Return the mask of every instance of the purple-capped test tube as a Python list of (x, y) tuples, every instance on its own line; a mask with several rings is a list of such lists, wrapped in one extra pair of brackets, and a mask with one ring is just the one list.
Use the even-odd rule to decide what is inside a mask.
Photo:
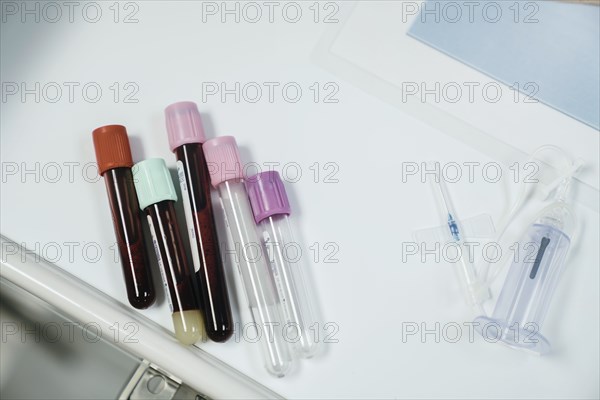
[(289, 338), (297, 355), (304, 358), (309, 358), (316, 354), (318, 339), (315, 335), (319, 326), (315, 317), (315, 309), (314, 300), (304, 272), (304, 258), (302, 252), (302, 246), (297, 242), (290, 216), (291, 210), (283, 182), (276, 171), (268, 171), (249, 177), (245, 182), (256, 223), (271, 266), (271, 271), (280, 299), (285, 321), (284, 328), (285, 335)]

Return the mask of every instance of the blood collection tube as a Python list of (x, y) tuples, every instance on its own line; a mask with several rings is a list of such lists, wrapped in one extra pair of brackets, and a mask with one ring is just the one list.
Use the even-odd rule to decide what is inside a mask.
[(145, 160), (134, 165), (133, 170), (134, 181), (141, 209), (145, 211), (152, 236), (153, 243), (167, 297), (172, 314), (175, 335), (180, 342), (190, 345), (203, 338), (204, 334), (203, 319), (194, 295), (193, 280), (180, 235), (174, 207), (177, 197), (170, 174), (163, 159), (155, 158)]
[(100, 175), (104, 177), (111, 209), (114, 228), (122, 266), (128, 299), (131, 305), (138, 309), (148, 308), (155, 300), (155, 294), (150, 267), (148, 261), (140, 216), (140, 211), (131, 169), (133, 163), (126, 128), (119, 125), (110, 125), (96, 128), (92, 134), (98, 167)]
[(229, 135), (206, 141), (203, 146), (213, 186), (218, 189), (228, 224), (235, 246), (239, 262), (239, 269), (252, 316), (259, 335), (267, 370), (275, 376), (282, 377), (287, 373), (292, 364), (291, 355), (282, 335), (273, 331), (282, 328), (280, 305), (274, 283), (270, 275), (270, 267), (264, 255), (257, 254), (256, 249), (262, 249), (242, 175), (239, 153), (235, 139)]
[(268, 258), (271, 264), (271, 269), (281, 303), (285, 320), (284, 331), (292, 331), (285, 334), (293, 345), (296, 354), (304, 358), (311, 358), (317, 350), (317, 343), (310, 331), (317, 321), (314, 316), (315, 309), (312, 295), (303, 272), (302, 249), (296, 241), (290, 218), (291, 210), (283, 182), (276, 171), (267, 171), (247, 178), (246, 185), (255, 220), (262, 236)]
[(171, 105), (165, 109), (167, 131), (171, 150), (176, 154), (178, 175), (181, 189), (195, 274), (200, 291), (200, 302), (204, 311), (205, 325), (208, 337), (214, 341), (223, 342), (230, 338), (233, 333), (233, 325), (230, 306), (212, 207), (210, 178), (201, 144), (206, 141), (197, 105), (192, 102), (179, 102)]

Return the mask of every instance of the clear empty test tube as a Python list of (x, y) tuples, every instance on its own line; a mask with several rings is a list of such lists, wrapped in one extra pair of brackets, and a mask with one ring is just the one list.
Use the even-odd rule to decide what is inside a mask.
[(271, 269), (280, 299), (285, 320), (283, 331), (284, 335), (292, 345), (296, 354), (304, 358), (311, 358), (317, 350), (317, 342), (311, 331), (316, 323), (314, 302), (303, 269), (302, 248), (296, 240), (290, 219), (291, 210), (283, 182), (278, 172), (274, 171), (267, 171), (247, 178), (246, 185), (255, 220), (258, 226), (268, 258), (271, 264)]
[(140, 206), (146, 213), (163, 282), (171, 310), (175, 333), (178, 340), (184, 344), (190, 345), (204, 338), (204, 327), (203, 318), (196, 301), (194, 293), (193, 280), (180, 235), (174, 205), (177, 200), (176, 194), (170, 174), (163, 159), (157, 158), (146, 160), (135, 164), (133, 169), (134, 179)]
[(235, 139), (229, 135), (205, 141), (203, 147), (213, 186), (218, 189), (230, 231), (235, 245), (239, 263), (239, 269), (249, 305), (264, 353), (266, 369), (278, 378), (284, 376), (289, 370), (292, 364), (292, 359), (287, 344), (281, 334), (282, 320), (278, 296), (270, 272), (270, 267), (265, 256), (258, 253), (262, 248), (243, 178), (238, 148)]

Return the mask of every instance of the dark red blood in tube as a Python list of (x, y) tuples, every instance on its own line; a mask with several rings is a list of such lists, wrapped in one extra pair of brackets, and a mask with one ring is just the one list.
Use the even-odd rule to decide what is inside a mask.
[(122, 267), (129, 303), (138, 310), (148, 308), (155, 300), (155, 294), (150, 267), (148, 261), (140, 217), (140, 211), (133, 180), (131, 168), (133, 164), (129, 143), (125, 127), (118, 125), (111, 125), (98, 128), (92, 132), (99, 172), (105, 180)]
[(186, 223), (200, 294), (199, 302), (205, 314), (205, 328), (210, 339), (217, 342), (223, 342), (230, 338), (233, 333), (233, 326), (230, 303), (228, 295), (212, 206), (210, 177), (201, 144), (206, 140), (201, 117), (196, 104), (192, 102), (179, 102), (165, 108), (166, 125), (170, 148), (176, 155), (178, 172), (186, 218)]
[(205, 325), (208, 337), (213, 341), (222, 342), (230, 338), (233, 333), (233, 325), (230, 305), (214, 219), (210, 191), (211, 187), (209, 174), (201, 144), (195, 143), (182, 145), (174, 151), (183, 171), (183, 178), (185, 179), (194, 227), (196, 245), (199, 251), (200, 269), (195, 273), (200, 286), (201, 303), (203, 307), (205, 319)]
[(167, 282), (169, 294), (172, 301), (173, 312), (199, 309), (195, 300), (192, 276), (189, 268), (181, 239), (173, 201), (165, 201), (151, 205), (145, 209), (146, 213), (152, 220), (152, 225), (156, 232), (156, 236), (159, 238), (156, 243), (160, 257), (165, 266), (165, 271), (171, 275)]
[(194, 279), (186, 257), (185, 248), (181, 238), (174, 205), (177, 200), (177, 196), (170, 173), (163, 159), (156, 158), (143, 161), (134, 166), (134, 173), (136, 192), (140, 206), (146, 213), (156, 255), (162, 277), (164, 287), (166, 288), (176, 336), (182, 343), (190, 345), (204, 338), (204, 326), (203, 317), (196, 300), (194, 291), (195, 285)]

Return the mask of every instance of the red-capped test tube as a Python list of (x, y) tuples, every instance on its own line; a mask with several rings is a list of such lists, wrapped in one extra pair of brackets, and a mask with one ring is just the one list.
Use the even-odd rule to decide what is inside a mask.
[(200, 291), (200, 302), (204, 312), (206, 333), (210, 339), (217, 342), (223, 342), (230, 338), (233, 333), (233, 323), (214, 217), (211, 199), (211, 185), (202, 145), (206, 141), (198, 108), (194, 102), (179, 102), (171, 105), (165, 109), (166, 124), (170, 148), (176, 154), (178, 174), (195, 273)]
[(191, 345), (204, 337), (204, 327), (202, 315), (194, 295), (194, 284), (180, 235), (174, 207), (177, 197), (170, 174), (163, 159), (155, 158), (137, 163), (134, 167), (134, 181), (141, 209), (145, 210), (150, 228), (153, 243), (172, 315), (175, 335), (181, 343)]
[(105, 180), (124, 277), (128, 299), (131, 305), (138, 309), (148, 308), (155, 300), (155, 294), (150, 267), (148, 261), (140, 216), (140, 211), (131, 169), (133, 162), (126, 127), (119, 125), (109, 125), (95, 129), (92, 133), (99, 173)]

